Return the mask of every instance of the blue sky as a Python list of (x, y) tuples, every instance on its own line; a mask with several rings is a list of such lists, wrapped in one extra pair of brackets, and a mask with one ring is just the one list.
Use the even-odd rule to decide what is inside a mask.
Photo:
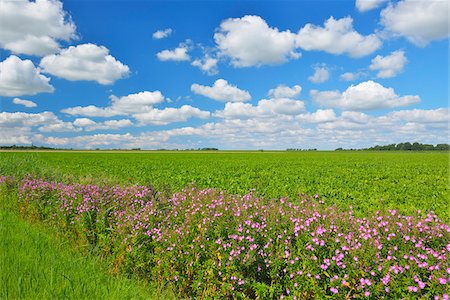
[(448, 143), (448, 102), (448, 2), (411, 0), (305, 1), (59, 1), (54, 0), (22, 1), (0, 0), (0, 144), (42, 145), (69, 148), (141, 148), (145, 149), (217, 147), (223, 149), (349, 148), (401, 142)]

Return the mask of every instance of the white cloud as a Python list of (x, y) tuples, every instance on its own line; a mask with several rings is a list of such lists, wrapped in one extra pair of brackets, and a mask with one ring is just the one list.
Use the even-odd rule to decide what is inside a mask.
[(0, 47), (16, 53), (41, 56), (57, 52), (59, 48), (58, 41), (62, 40), (67, 41), (76, 38), (75, 32), (76, 26), (64, 10), (61, 2), (48, 0), (27, 1), (21, 0), (16, 1), (0, 0)]
[(96, 122), (88, 118), (76, 118), (73, 123), (75, 126), (84, 127), (92, 126), (97, 124)]
[(263, 99), (258, 102), (258, 106), (264, 114), (269, 112), (273, 114), (292, 115), (300, 114), (299, 113), (304, 110), (305, 106), (303, 101), (284, 98), (276, 98), (272, 99)]
[(408, 122), (423, 123), (450, 123), (450, 110), (447, 108), (437, 108), (439, 109), (429, 110), (417, 109), (409, 110), (405, 110), (392, 112), (388, 114), (388, 117), (396, 120), (400, 120)]
[(181, 44), (176, 48), (172, 50), (164, 50), (156, 54), (157, 58), (161, 61), (189, 61), (190, 57), (188, 53), (189, 49), (189, 47), (185, 44)]
[(109, 97), (112, 101), (111, 108), (119, 114), (133, 114), (151, 110), (153, 105), (164, 102), (164, 97), (161, 92), (157, 90), (153, 92), (146, 91), (125, 96), (119, 97), (113, 95)]
[(42, 58), (40, 65), (45, 73), (47, 73), (72, 81), (84, 80), (95, 81), (103, 85), (112, 84), (117, 80), (128, 76), (129, 72), (129, 67), (116, 60), (114, 57), (109, 54), (109, 51), (106, 47), (88, 43), (76, 46), (72, 46), (66, 49), (61, 50), (59, 54), (49, 55)]
[(178, 108), (153, 109), (147, 112), (135, 114), (134, 117), (143, 125), (147, 124), (164, 125), (171, 123), (178, 122), (182, 122), (187, 120), (190, 118), (197, 118), (204, 119), (209, 118), (210, 112), (206, 111), (202, 111), (199, 109), (188, 105), (184, 105)]
[(403, 36), (411, 42), (419, 46), (424, 46), (432, 41), (444, 39), (449, 36), (449, 27), (448, 23), (449, 9), (449, 5), (448, 1), (408, 0), (403, 0), (394, 4), (390, 3), (381, 13), (381, 22), (387, 31), (399, 36)]
[(15, 130), (15, 128), (22, 128), (25, 130), (29, 130), (34, 127), (40, 126), (39, 129), (40, 131), (49, 132), (62, 132), (77, 131), (70, 122), (65, 122), (59, 119), (54, 113), (50, 112), (34, 113), (36, 114), (31, 113), (15, 112), (11, 113), (7, 112), (0, 112), (0, 128), (4, 128), (6, 130)]
[(167, 29), (159, 30), (153, 33), (152, 37), (154, 38), (152, 39), (161, 39), (166, 38), (171, 35), (171, 33), (174, 31), (170, 28), (165, 28)]
[(218, 73), (217, 65), (218, 61), (218, 59), (217, 58), (213, 58), (206, 54), (203, 58), (199, 59), (195, 59), (191, 64), (193, 66), (197, 67), (204, 72), (209, 75), (214, 75)]
[(213, 87), (196, 84), (191, 84), (191, 91), (195, 93), (218, 101), (229, 102), (244, 102), (250, 100), (251, 96), (249, 92), (238, 88), (234, 85), (229, 84), (225, 79), (219, 79), (214, 82)]
[(299, 121), (303, 121), (309, 123), (321, 123), (335, 121), (337, 118), (335, 113), (334, 110), (330, 109), (318, 109), (317, 111), (313, 113), (309, 113), (301, 114), (296, 117)]
[(277, 118), (279, 121), (281, 116), (291, 116), (296, 115), (304, 111), (305, 106), (303, 101), (284, 98), (261, 99), (256, 106), (254, 106), (248, 103), (234, 102), (235, 103), (230, 102), (226, 103), (225, 108), (220, 111), (216, 111), (214, 115), (217, 117), (228, 119), (255, 118)]
[[(246, 103), (226, 103), (226, 107), (235, 107), (238, 112), (249, 112), (246, 117), (236, 117), (232, 114), (216, 122), (211, 122), (195, 127), (183, 127), (158, 131), (143, 132), (138, 134), (106, 134), (82, 135), (66, 137), (37, 134), (29, 130), (29, 126), (9, 127), (5, 130), (0, 130), (0, 144), (10, 144), (17, 143), (58, 146), (81, 148), (95, 148), (99, 147), (114, 148), (134, 148), (138, 147), (150, 149), (165, 148), (197, 148), (206, 145), (213, 145), (222, 149), (263, 149), (309, 148), (332, 149), (339, 147), (349, 148), (368, 147), (375, 143), (382, 144), (396, 143), (406, 141), (416, 141), (426, 143), (448, 143), (448, 108), (439, 108), (431, 110), (403, 110), (391, 112), (385, 115), (373, 116), (361, 112), (351, 111), (342, 112), (339, 117), (330, 109), (320, 109), (315, 112), (302, 112), (295, 116), (274, 114), (270, 115), (270, 111), (266, 116), (255, 114), (256, 106)], [(37, 118), (26, 115), (22, 119), (30, 120)], [(34, 120), (34, 124), (42, 124), (43, 120), (38, 121)], [(85, 121), (73, 122), (86, 124), (91, 123)], [(4, 126), (0, 121), (0, 127)]]
[(53, 92), (54, 90), (53, 86), (49, 83), (51, 79), (41, 74), (39, 69), (35, 67), (30, 60), (22, 60), (16, 56), (12, 55), (7, 58), (7, 59), (0, 63), (0, 96), (10, 96), (33, 95), (44, 92)]
[(132, 126), (133, 122), (132, 121), (128, 119), (114, 120), (109, 120), (99, 123), (87, 118), (77, 118), (73, 123), (73, 125), (81, 127), (83, 127), (85, 131), (103, 130), (107, 130), (118, 129)]
[(382, 43), (378, 37), (374, 34), (364, 36), (353, 29), (353, 19), (349, 17), (342, 18), (337, 20), (331, 17), (325, 22), (324, 27), (317, 26), (312, 24), (307, 24), (299, 30), (296, 39), (297, 46), (298, 46), (307, 51), (315, 50), (319, 50), (334, 54), (347, 54), (352, 57), (360, 57), (368, 55), (379, 49)]
[(314, 73), (313, 75), (308, 77), (308, 80), (314, 83), (322, 83), (328, 81), (330, 77), (330, 72), (328, 68), (327, 67), (319, 66), (315, 66), (314, 69)]
[(340, 75), (340, 79), (344, 81), (355, 81), (359, 79), (367, 76), (368, 75), (364, 72), (360, 71), (356, 72), (346, 72)]
[(356, 0), (356, 2), (355, 4), (359, 12), (364, 12), (377, 8), (387, 1), (388, 0)]
[(418, 96), (409, 95), (401, 97), (396, 94), (393, 88), (385, 88), (380, 84), (370, 80), (356, 85), (351, 85), (347, 90), (342, 93), (338, 91), (322, 91), (312, 90), (310, 93), (314, 101), (320, 105), (326, 107), (334, 107), (346, 110), (372, 110), (399, 107), (411, 105), (420, 102), (420, 97)]
[(82, 107), (80, 106), (72, 107), (61, 110), (61, 112), (71, 115), (87, 116), (92, 117), (108, 117), (120, 115), (130, 115), (145, 112), (152, 110), (153, 106), (164, 101), (164, 97), (160, 91), (149, 92), (148, 91), (138, 93), (120, 97), (113, 95), (110, 96), (111, 101), (111, 105), (106, 107), (99, 107), (92, 105)]
[(299, 85), (294, 85), (293, 87), (289, 87), (285, 85), (281, 84), (274, 89), (270, 89), (267, 95), (271, 98), (295, 98), (301, 93), (302, 87)]
[(13, 101), (13, 103), (18, 105), (22, 105), (28, 108), (37, 107), (37, 104), (35, 102), (28, 100), (18, 98), (14, 98)]
[(378, 55), (372, 60), (370, 67), (369, 65), (370, 70), (378, 70), (377, 77), (380, 78), (387, 78), (394, 77), (403, 71), (404, 67), (407, 62), (407, 58), (406, 58), (403, 50), (398, 50), (393, 52), (389, 55), (385, 57)]
[(300, 57), (300, 53), (295, 51), (295, 35), (288, 30), (282, 32), (276, 28), (269, 27), (265, 20), (258, 16), (247, 15), (241, 18), (232, 18), (222, 21), (214, 36), (220, 55), (229, 57), (233, 66), (238, 67), (242, 67), (259, 66), (267, 64), (279, 64), (285, 62), (289, 59), (296, 59)]

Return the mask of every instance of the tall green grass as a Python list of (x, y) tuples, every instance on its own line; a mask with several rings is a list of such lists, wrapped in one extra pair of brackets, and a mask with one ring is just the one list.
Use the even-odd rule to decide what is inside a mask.
[(13, 209), (16, 195), (10, 191), (8, 193), (0, 190), (1, 209), (0, 214), (0, 241), (1, 245), (0, 258), (0, 299), (162, 299), (168, 299), (175, 298), (169, 293), (159, 291), (153, 284), (120, 276), (112, 276), (96, 255), (84, 255), (58, 233), (58, 229), (41, 224), (31, 224), (21, 219)]

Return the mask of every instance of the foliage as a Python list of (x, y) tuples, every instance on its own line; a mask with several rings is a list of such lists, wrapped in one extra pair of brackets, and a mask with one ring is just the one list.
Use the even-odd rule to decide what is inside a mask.
[(449, 252), (450, 227), (439, 219), (433, 212), (419, 212), (412, 216), (404, 216), (393, 210), (376, 212), (373, 216), (358, 218), (351, 211), (327, 205), (318, 197), (299, 196), (294, 202), (284, 198), (267, 201), (250, 193), (243, 196), (231, 195), (211, 189), (198, 189), (193, 186), (167, 197), (144, 186), (100, 186), (89, 184), (65, 184), (36, 179), (27, 178), (19, 182), (19, 208), (25, 217), (37, 219), (59, 226), (79, 238), (102, 250), (112, 269), (157, 280), (161, 284), (170, 284), (182, 297), (259, 299), (282, 298), (300, 299), (317, 298), (416, 298), (449, 297), (445, 293), (450, 283)]
[(0, 264), (1, 268), (0, 277), (0, 299), (155, 299), (160, 297), (166, 299), (173, 299), (170, 293), (158, 291), (156, 287), (136, 278), (128, 278), (122, 275), (116, 276), (109, 274), (106, 266), (101, 263), (97, 256), (92, 255), (86, 256), (75, 250), (62, 234), (64, 229), (58, 230), (56, 226), (51, 227), (36, 223), (31, 224), (19, 218), (14, 208), (17, 208), (17, 193), (13, 189), (15, 185), (10, 178), (7, 183), (0, 176), (0, 198), (1, 202), (0, 219)]

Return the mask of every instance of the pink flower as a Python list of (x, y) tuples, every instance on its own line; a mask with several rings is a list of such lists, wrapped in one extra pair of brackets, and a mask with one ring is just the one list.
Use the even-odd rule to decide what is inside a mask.
[(408, 291), (413, 292), (417, 292), (418, 290), (419, 289), (415, 286), (408, 286)]
[(442, 284), (446, 284), (447, 282), (448, 281), (444, 278), (438, 278), (439, 283)]
[(334, 287), (330, 288), (330, 291), (335, 294), (339, 293), (338, 292), (338, 289)]

